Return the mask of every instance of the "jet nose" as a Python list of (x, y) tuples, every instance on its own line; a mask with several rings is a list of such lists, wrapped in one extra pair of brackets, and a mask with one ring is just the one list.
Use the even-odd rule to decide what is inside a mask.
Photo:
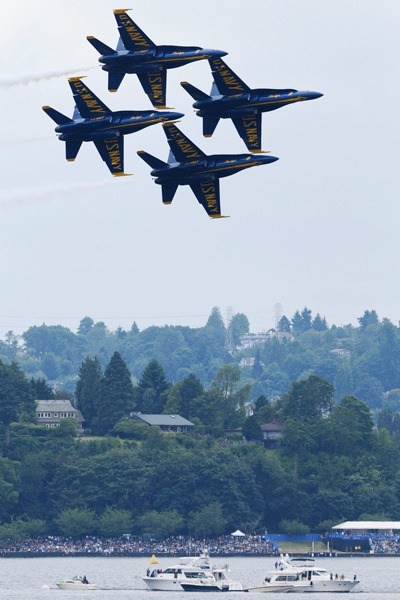
[(228, 55), (228, 52), (227, 52), (220, 50), (210, 49), (206, 49), (208, 50), (204, 50), (204, 53), (208, 55), (211, 58), (221, 58)]
[(324, 94), (322, 93), (310, 91), (311, 92), (308, 92), (309, 99), (317, 99), (323, 96)]
[(269, 164), (279, 160), (279, 158), (274, 156), (268, 155), (263, 155), (261, 156), (259, 155), (254, 157), (255, 161), (259, 163), (259, 165)]
[(165, 112), (164, 111), (163, 116), (166, 121), (169, 121), (178, 120), (184, 117), (184, 115), (183, 113), (175, 112)]

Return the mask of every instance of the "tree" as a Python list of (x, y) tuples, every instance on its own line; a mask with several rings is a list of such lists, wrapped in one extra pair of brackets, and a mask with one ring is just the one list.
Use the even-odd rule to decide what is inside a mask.
[(86, 315), (80, 322), (78, 329), (78, 335), (86, 336), (92, 329), (94, 325), (94, 320)]
[(204, 386), (196, 376), (192, 373), (182, 381), (179, 387), (179, 403), (180, 409), (178, 412), (180, 415), (190, 419), (196, 416), (196, 410), (198, 399), (202, 397), (204, 393)]
[(310, 528), (306, 525), (297, 520), (291, 520), (283, 519), (280, 524), (280, 531), (287, 534), (292, 535), (302, 535), (306, 534), (310, 532)]
[(33, 421), (35, 418), (35, 413), (36, 405), (34, 400), (30, 383), (18, 365), (14, 361), (10, 365), (4, 364), (0, 359), (0, 421), (5, 427), (6, 434), (5, 441), (7, 446), (9, 443), (9, 426), (13, 421), (17, 421), (20, 415), (24, 414), (24, 419)]
[(260, 354), (260, 350), (261, 349), (257, 348), (251, 374), (253, 379), (259, 379), (262, 375), (264, 370), (263, 366), (261, 362)]
[(55, 523), (59, 532), (66, 537), (78, 538), (82, 538), (88, 535), (95, 533), (96, 527), (96, 519), (94, 511), (88, 509), (78, 508), (63, 509), (56, 518)]
[(96, 356), (94, 359), (87, 357), (82, 363), (79, 372), (79, 378), (76, 384), (75, 393), (78, 407), (81, 411), (85, 419), (85, 423), (86, 427), (90, 428), (97, 413), (97, 407), (99, 400), (102, 375), (101, 366)]
[(158, 414), (162, 413), (167, 399), (167, 393), (169, 386), (166, 380), (165, 373), (161, 365), (156, 359), (152, 359), (142, 373), (138, 385), (135, 389), (136, 409), (143, 413), (154, 414)]
[(321, 317), (318, 312), (312, 322), (312, 329), (319, 332), (325, 331), (328, 329), (327, 324), (325, 317), (321, 318)]
[(119, 537), (125, 534), (131, 533), (133, 522), (131, 513), (127, 510), (120, 510), (107, 507), (106, 509), (100, 518), (98, 527), (100, 535), (107, 537)]
[(139, 334), (139, 330), (138, 326), (135, 321), (134, 321), (131, 327), (130, 332), (131, 334), (135, 336)]
[(303, 331), (303, 322), (302, 317), (299, 311), (296, 311), (291, 320), (291, 328), (294, 334), (297, 335), (301, 334)]
[(288, 318), (284, 315), (283, 315), (279, 321), (278, 326), (278, 331), (290, 333), (291, 331), (291, 324)]
[(305, 306), (301, 313), (302, 321), (302, 329), (304, 332), (307, 331), (312, 328), (312, 311), (306, 307)]
[(196, 512), (191, 513), (188, 525), (190, 532), (193, 532), (198, 537), (203, 536), (203, 537), (223, 534), (227, 523), (227, 521), (224, 516), (222, 505), (218, 502), (212, 502)]
[(249, 332), (250, 326), (249, 321), (246, 315), (242, 313), (236, 313), (232, 318), (229, 324), (229, 328), (231, 332), (234, 345), (237, 346), (240, 344), (240, 338), (244, 335)]
[(33, 376), (30, 380), (30, 384), (33, 397), (37, 400), (42, 399), (55, 399), (55, 396), (53, 388), (49, 386), (44, 378), (34, 379)]
[(175, 510), (162, 511), (150, 510), (136, 520), (136, 524), (138, 529), (141, 534), (154, 534), (165, 537), (173, 535), (177, 535), (182, 533), (184, 529), (184, 520), (180, 514)]
[(329, 413), (333, 406), (333, 400), (334, 388), (328, 381), (316, 375), (311, 375), (306, 379), (294, 382), (289, 391), (283, 398), (281, 404), (283, 415), (288, 418), (300, 421), (309, 422), (320, 419), (325, 414)]
[(330, 423), (334, 425), (341, 453), (351, 455), (356, 455), (361, 454), (370, 449), (372, 444), (374, 423), (369, 409), (363, 402), (352, 396), (346, 396), (340, 402), (331, 414)]
[(124, 417), (128, 416), (133, 409), (134, 405), (134, 398), (133, 387), (129, 371), (125, 363), (118, 352), (114, 352), (109, 363), (106, 367), (101, 383), (97, 414), (93, 422), (93, 429), (102, 434), (108, 433), (118, 421)]
[(241, 374), (240, 370), (237, 366), (225, 365), (218, 372), (212, 383), (209, 391), (209, 395), (212, 399), (217, 416), (217, 425), (221, 426), (225, 429), (230, 429), (242, 426), (245, 416), (245, 411), (244, 406), (249, 397), (251, 389), (247, 384), (239, 389)]
[(246, 418), (243, 425), (242, 430), (243, 435), (247, 441), (263, 441), (263, 435), (261, 427), (256, 416), (253, 415)]
[(206, 328), (210, 328), (211, 329), (216, 340), (218, 344), (222, 347), (224, 346), (226, 334), (226, 330), (224, 322), (219, 307), (214, 307), (211, 312), (206, 324)]
[(375, 310), (369, 311), (370, 310), (365, 310), (363, 316), (357, 319), (362, 329), (364, 330), (371, 325), (377, 325), (379, 322), (378, 316)]

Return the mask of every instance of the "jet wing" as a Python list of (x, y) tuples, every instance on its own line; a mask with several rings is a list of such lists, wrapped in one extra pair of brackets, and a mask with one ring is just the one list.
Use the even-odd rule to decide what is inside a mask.
[(150, 71), (143, 73), (138, 73), (139, 80), (145, 92), (148, 96), (153, 106), (158, 109), (166, 109), (166, 96), (167, 74), (166, 69), (162, 68), (161, 70), (155, 71)]
[(115, 135), (107, 138), (96, 140), (94, 142), (99, 153), (102, 158), (106, 163), (111, 173), (115, 176), (120, 176), (125, 175), (124, 170), (124, 144), (122, 135), (118, 136)]
[(261, 138), (262, 116), (261, 112), (259, 111), (254, 115), (244, 115), (232, 118), (232, 120), (240, 136), (245, 143), (249, 151), (257, 153), (257, 152), (261, 152)]
[(221, 58), (211, 58), (209, 61), (217, 88), (222, 95), (238, 95), (250, 91), (250, 89), (228, 66)]
[(209, 216), (212, 218), (225, 218), (221, 215), (220, 200), (219, 178), (212, 181), (201, 181), (189, 184), (192, 190), (199, 202), (204, 208)]
[(126, 49), (126, 50), (133, 51), (148, 50), (156, 46), (151, 40), (133, 21), (126, 13), (128, 9), (115, 9), (114, 13), (117, 23), (120, 36)]
[(73, 94), (76, 106), (81, 116), (85, 119), (89, 119), (107, 116), (111, 114), (110, 109), (97, 97), (93, 93), (85, 84), (81, 81), (82, 77), (70, 77), (68, 81)]
[(169, 145), (173, 154), (178, 162), (185, 163), (191, 162), (194, 163), (206, 158), (206, 155), (172, 123), (164, 123), (163, 126)]

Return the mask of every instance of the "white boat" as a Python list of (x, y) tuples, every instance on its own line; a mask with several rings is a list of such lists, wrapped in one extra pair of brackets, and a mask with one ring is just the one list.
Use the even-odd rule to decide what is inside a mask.
[(186, 557), (180, 558), (178, 563), (165, 569), (155, 569), (145, 577), (143, 579), (149, 589), (154, 591), (244, 591), (243, 585), (239, 582), (230, 579), (228, 565), (224, 565), (210, 564), (210, 558), (206, 553), (198, 557)]
[(66, 590), (96, 590), (98, 589), (96, 584), (87, 582), (86, 576), (82, 577), (80, 576), (76, 576), (71, 579), (58, 581), (56, 584), (59, 589)]
[(275, 569), (268, 572), (263, 584), (248, 589), (249, 592), (275, 593), (280, 591), (279, 588), (283, 588), (285, 593), (318, 593), (325, 592), (348, 593), (359, 583), (355, 575), (353, 579), (346, 579), (344, 575), (336, 575), (315, 564), (315, 560), (311, 558), (292, 558), (286, 557), (279, 560), (275, 565)]

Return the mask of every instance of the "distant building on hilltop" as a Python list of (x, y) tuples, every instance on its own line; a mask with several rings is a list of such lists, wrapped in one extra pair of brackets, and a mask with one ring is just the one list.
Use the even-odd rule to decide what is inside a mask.
[(284, 426), (278, 422), (274, 421), (269, 423), (264, 424), (261, 426), (263, 437), (264, 444), (267, 446), (272, 446), (276, 444), (282, 440), (283, 434)]
[(260, 345), (264, 344), (267, 340), (276, 339), (280, 342), (287, 340), (291, 341), (295, 338), (291, 333), (278, 331), (274, 329), (270, 329), (270, 330), (266, 332), (252, 333), (248, 333), (240, 337), (240, 348), (251, 348)]
[(70, 400), (36, 400), (36, 421), (38, 425), (43, 425), (46, 427), (51, 428), (58, 427), (64, 418), (71, 418), (76, 420), (78, 426), (77, 429), (78, 433), (83, 433), (83, 429), (82, 425), (84, 421), (82, 413), (72, 405)]
[(165, 431), (188, 432), (190, 428), (194, 427), (194, 424), (180, 415), (164, 414), (143, 414), (139, 412), (133, 412), (129, 415), (133, 420), (148, 426), (156, 426)]

